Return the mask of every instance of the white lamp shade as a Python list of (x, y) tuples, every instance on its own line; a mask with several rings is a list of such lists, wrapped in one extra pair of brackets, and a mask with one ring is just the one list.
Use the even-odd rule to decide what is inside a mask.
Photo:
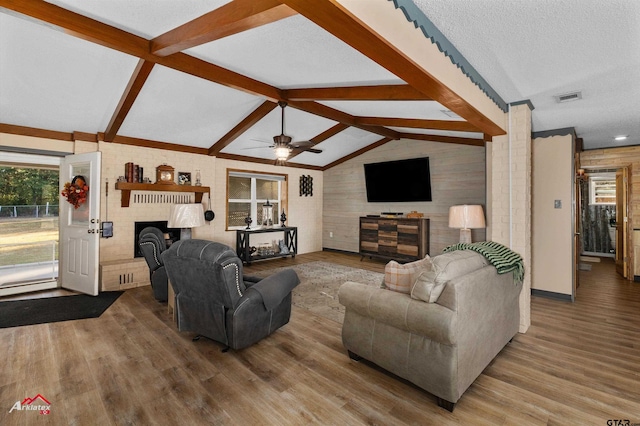
[(167, 226), (170, 228), (190, 228), (205, 225), (203, 207), (201, 203), (195, 203), (193, 204), (176, 204), (171, 207), (171, 211)]
[(455, 206), (451, 206), (449, 210), (449, 228), (470, 229), (485, 228), (486, 226), (483, 210), (481, 205), (459, 205)]

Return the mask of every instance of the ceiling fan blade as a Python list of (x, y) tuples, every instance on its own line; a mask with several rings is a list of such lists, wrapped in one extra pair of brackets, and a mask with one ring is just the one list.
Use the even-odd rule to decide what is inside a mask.
[(272, 144), (271, 146), (253, 147), (240, 148), (242, 149), (240, 150), (245, 150), (262, 149), (271, 149), (275, 147)]
[(264, 139), (250, 138), (249, 140), (262, 143), (267, 143), (271, 144), (274, 142)]
[(290, 143), (290, 146), (293, 148), (299, 148), (303, 149), (312, 147), (316, 144), (310, 141), (297, 141), (299, 142), (294, 142)]
[(322, 153), (322, 150), (312, 148), (308, 148), (303, 150), (306, 152), (309, 152), (317, 154)]

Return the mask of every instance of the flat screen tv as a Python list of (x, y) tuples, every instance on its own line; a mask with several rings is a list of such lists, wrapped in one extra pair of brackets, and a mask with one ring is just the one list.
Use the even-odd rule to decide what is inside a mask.
[(432, 201), (429, 161), (428, 157), (364, 164), (367, 202), (405, 202)]

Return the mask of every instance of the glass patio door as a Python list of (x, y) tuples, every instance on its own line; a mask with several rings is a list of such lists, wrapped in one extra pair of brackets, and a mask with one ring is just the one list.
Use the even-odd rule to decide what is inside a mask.
[(8, 295), (57, 287), (58, 267), (58, 242), (59, 238), (58, 219), (58, 190), (60, 158), (35, 155), (1, 152), (0, 157), (0, 295)]

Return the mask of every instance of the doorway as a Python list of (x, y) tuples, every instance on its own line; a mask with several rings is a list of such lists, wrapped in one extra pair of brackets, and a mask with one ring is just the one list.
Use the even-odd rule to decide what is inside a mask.
[(579, 187), (581, 254), (588, 259), (595, 260), (602, 258), (615, 258), (618, 273), (627, 279), (629, 275), (629, 244), (627, 244), (628, 234), (628, 170), (625, 166), (621, 168), (597, 169), (587, 169), (579, 182)]
[(9, 295), (56, 288), (58, 274), (59, 208), (58, 195), (60, 158), (18, 153), (3, 153), (0, 163), (0, 295)]

